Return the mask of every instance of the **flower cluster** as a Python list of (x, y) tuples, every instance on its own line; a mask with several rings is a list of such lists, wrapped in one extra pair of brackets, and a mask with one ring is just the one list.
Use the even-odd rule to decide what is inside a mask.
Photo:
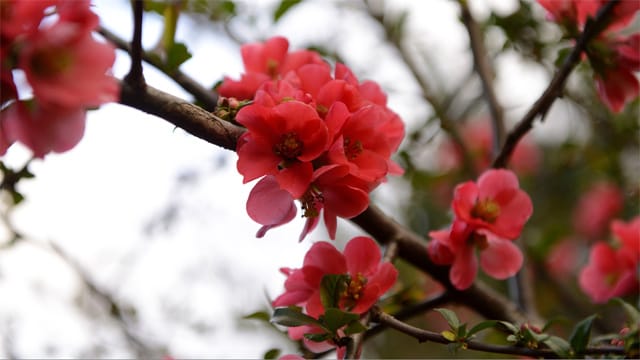
[(252, 100), (250, 105), (244, 106), (237, 112), (235, 120), (249, 130), (239, 139), (237, 169), (243, 175), (245, 183), (260, 179), (251, 192), (247, 204), (248, 215), (254, 220), (263, 225), (256, 236), (262, 237), (269, 229), (291, 221), (297, 212), (294, 200), (300, 201), (303, 215), (307, 220), (301, 235), (301, 240), (317, 226), (321, 212), (332, 240), (335, 236), (337, 217), (350, 218), (362, 213), (369, 204), (368, 194), (385, 179), (387, 174), (402, 174), (402, 169), (389, 158), (397, 150), (404, 135), (404, 126), (399, 117), (386, 106), (386, 96), (375, 82), (360, 82), (344, 64), (336, 64), (334, 72), (316, 53), (304, 50), (288, 53), (288, 41), (281, 37), (275, 37), (264, 43), (249, 44), (242, 47), (242, 56), (246, 71), (238, 82), (227, 77), (218, 89), (220, 95), (238, 100)]
[(584, 292), (596, 303), (603, 303), (614, 297), (627, 295), (638, 292), (640, 285), (638, 275), (638, 267), (640, 263), (640, 215), (627, 223), (615, 219), (611, 224), (611, 231), (614, 237), (615, 243), (597, 242), (591, 249), (588, 265), (583, 268), (579, 276), (579, 283)]
[[(619, 31), (627, 26), (640, 9), (640, 1), (620, 1), (614, 8), (612, 19), (600, 36), (589, 44), (586, 52), (595, 74), (596, 86), (600, 98), (613, 112), (620, 112), (626, 103), (640, 95), (640, 84), (634, 73), (640, 70), (640, 34), (623, 35)], [(561, 24), (571, 36), (576, 37), (579, 32), (583, 30), (589, 18), (593, 17), (601, 6), (610, 0), (537, 0), (548, 12), (550, 19)]]
[[(377, 300), (393, 286), (399, 273), (390, 262), (381, 262), (381, 256), (380, 249), (371, 238), (360, 236), (352, 239), (347, 243), (343, 252), (338, 251), (333, 245), (327, 242), (318, 242), (313, 245), (305, 256), (302, 268), (296, 269), (282, 268), (281, 272), (287, 276), (285, 283), (285, 292), (276, 298), (272, 303), (274, 307), (289, 306), (293, 305), (303, 307), (305, 312), (313, 318), (318, 318), (326, 312), (322, 297), (322, 282), (326, 275), (345, 275), (337, 286), (338, 292), (337, 307), (341, 310), (357, 314), (364, 314), (374, 305)], [(290, 338), (301, 339), (303, 334), (315, 331), (312, 326), (304, 326), (289, 328)], [(323, 351), (334, 346), (329, 344), (320, 344), (310, 341), (307, 346), (312, 350)]]
[(533, 211), (532, 203), (528, 195), (520, 189), (518, 180), (513, 172), (504, 169), (492, 170), (487, 171), (480, 176), (477, 182), (469, 181), (456, 186), (452, 206), (455, 217), (450, 229), (429, 232), (431, 239), (428, 246), (428, 252), (433, 262), (442, 265), (451, 265), (450, 274), (450, 281), (458, 289), (462, 290), (469, 287), (477, 276), (478, 261), (475, 255), (476, 249), (480, 254), (480, 267), (489, 275), (498, 279), (505, 279), (515, 274), (522, 266), (523, 260), (522, 251), (511, 241), (519, 237), (523, 227)]
[[(13, 142), (18, 141), (30, 148), (36, 157), (42, 157), (51, 151), (58, 152), (69, 150), (79, 142), (84, 132), (86, 109), (99, 106), (104, 103), (118, 100), (119, 92), (117, 81), (107, 74), (115, 60), (115, 51), (112, 46), (95, 40), (91, 33), (98, 25), (98, 17), (90, 9), (90, 0), (43, 0), (39, 1), (16, 0), (1, 2), (0, 57), (2, 64), (0, 70), (2, 111), (0, 115), (0, 154), (4, 154)], [(18, 90), (13, 78), (14, 69), (22, 70), (32, 90), (33, 98), (27, 100), (19, 99)]]

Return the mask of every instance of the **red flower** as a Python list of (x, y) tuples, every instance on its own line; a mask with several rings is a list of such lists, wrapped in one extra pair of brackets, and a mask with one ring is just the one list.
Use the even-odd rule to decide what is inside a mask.
[(620, 221), (612, 221), (611, 230), (617, 241), (613, 246), (604, 242), (598, 242), (592, 247), (588, 265), (582, 269), (579, 278), (579, 283), (584, 292), (596, 303), (603, 303), (614, 297), (628, 295), (636, 292), (640, 289), (637, 270), (640, 260), (640, 216), (636, 216), (633, 220), (627, 223)]
[(598, 182), (591, 186), (580, 198), (576, 206), (573, 216), (573, 225), (577, 233), (590, 239), (598, 239), (606, 234), (610, 221), (618, 215), (623, 207), (624, 197), (622, 191), (617, 185), (607, 182)]
[(291, 221), (295, 216), (297, 211), (293, 198), (289, 192), (281, 188), (274, 176), (268, 175), (261, 179), (254, 187), (251, 191), (246, 206), (248, 215), (256, 222), (263, 225), (256, 234), (258, 238), (263, 237), (269, 229), (282, 225)]
[(451, 238), (462, 238), (464, 242), (472, 232), (478, 229), (485, 229), (502, 238), (514, 239), (519, 236), (525, 223), (531, 215), (533, 210), (532, 204), (528, 195), (520, 189), (517, 177), (511, 171), (502, 169), (487, 171), (481, 175), (476, 183), (469, 181), (455, 187), (452, 206), (456, 217), (452, 231)]
[[(302, 268), (298, 270), (288, 270), (289, 274), (286, 291), (272, 302), (274, 306), (304, 305), (306, 311), (310, 316), (318, 318), (325, 311), (320, 298), (320, 285), (324, 275), (333, 274), (343, 274), (348, 275), (349, 279), (345, 285), (345, 290), (340, 299), (339, 305), (342, 310), (362, 314), (369, 310), (380, 297), (393, 286), (396, 280), (398, 273), (394, 266), (388, 262), (380, 263), (381, 258), (380, 249), (372, 239), (362, 236), (351, 239), (347, 244), (342, 254), (335, 247), (327, 242), (315, 243), (307, 253)], [(306, 300), (302, 299), (308, 294)], [(307, 292), (313, 288), (313, 292)]]
[(267, 81), (281, 79), (290, 71), (297, 69), (306, 64), (322, 64), (326, 65), (320, 56), (315, 52), (304, 50), (288, 53), (289, 42), (283, 37), (274, 37), (263, 43), (244, 44), (241, 48), (242, 59), (246, 72), (242, 76), (240, 80), (236, 81), (226, 77), (218, 89), (218, 93), (222, 96), (227, 97), (233, 97), (242, 100), (251, 100), (260, 86)]
[(452, 265), (449, 274), (450, 281), (458, 290), (463, 290), (471, 286), (477, 275), (478, 263), (476, 252), (480, 255), (480, 266), (484, 272), (494, 278), (502, 280), (515, 275), (523, 265), (523, 256), (519, 248), (508, 239), (501, 238), (484, 229), (475, 230), (465, 239), (454, 239), (451, 235), (457, 223), (453, 223), (452, 232), (445, 230), (429, 232), (432, 238), (427, 249), (433, 262), (440, 265)]
[[(87, 9), (81, 13), (90, 18), (81, 23), (67, 21), (62, 18), (51, 26), (32, 33), (25, 39), (19, 55), (19, 67), (24, 70), (28, 81), (33, 89), (34, 95), (40, 102), (53, 103), (63, 107), (72, 108), (84, 108), (97, 106), (106, 102), (117, 101), (119, 94), (119, 89), (116, 80), (107, 73), (115, 61), (115, 51), (112, 45), (96, 41), (91, 34), (91, 28), (87, 28), (88, 25), (97, 25), (97, 17)], [(74, 20), (81, 21), (77, 15)]]
[(313, 166), (311, 162), (321, 155), (326, 150), (328, 143), (328, 135), (326, 125), (318, 116), (314, 109), (303, 103), (295, 101), (283, 103), (271, 108), (255, 104), (242, 108), (235, 119), (249, 130), (239, 139), (237, 152), (239, 157), (237, 164), (238, 171), (243, 174), (245, 183), (265, 175), (274, 175), (281, 187), (290, 192), (294, 198), (299, 198), (308, 189), (313, 173)]

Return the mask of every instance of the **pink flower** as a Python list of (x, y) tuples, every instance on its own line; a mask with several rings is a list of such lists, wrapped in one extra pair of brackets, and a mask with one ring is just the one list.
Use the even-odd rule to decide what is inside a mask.
[(314, 109), (303, 103), (295, 101), (280, 104), (272, 108), (268, 108), (256, 104), (244, 107), (237, 113), (236, 121), (247, 127), (248, 132), (244, 134), (238, 143), (238, 158), (237, 167), (239, 172), (243, 174), (245, 183), (265, 175), (274, 175), (281, 187), (290, 192), (294, 198), (299, 198), (308, 189), (313, 173), (313, 166), (311, 162), (320, 156), (326, 149), (328, 145), (328, 135), (326, 125), (318, 116)]
[(258, 238), (263, 237), (266, 233), (270, 229), (290, 222), (295, 216), (297, 211), (293, 198), (289, 192), (281, 188), (274, 176), (268, 175), (261, 179), (254, 187), (251, 191), (246, 206), (248, 215), (256, 222), (263, 225), (256, 234)]
[(624, 196), (621, 189), (616, 185), (612, 183), (603, 181), (594, 184), (581, 196), (576, 206), (573, 216), (573, 225), (577, 233), (590, 239), (596, 239), (600, 238), (606, 234), (610, 221), (619, 214), (623, 207)]
[(316, 242), (306, 254), (302, 268), (298, 270), (286, 270), (289, 274), (285, 292), (273, 301), (273, 306), (304, 305), (306, 312), (311, 316), (317, 318), (325, 312), (320, 296), (320, 289), (322, 278), (329, 274), (344, 274), (349, 276), (345, 289), (339, 301), (340, 309), (358, 314), (362, 314), (369, 310), (378, 299), (393, 286), (396, 280), (398, 273), (394, 266), (388, 262), (380, 263), (381, 257), (380, 249), (371, 238), (361, 236), (351, 239), (346, 245), (343, 253), (339, 252), (334, 246), (327, 242)]
[(616, 241), (613, 246), (604, 242), (598, 242), (592, 247), (588, 265), (582, 269), (579, 278), (579, 283), (584, 292), (596, 303), (604, 303), (613, 297), (627, 295), (638, 292), (640, 287), (637, 270), (640, 260), (640, 216), (636, 216), (633, 220), (627, 223), (618, 220), (611, 222), (611, 229)]
[[(440, 265), (452, 265), (449, 272), (449, 278), (453, 286), (462, 291), (471, 286), (477, 275), (478, 263), (476, 252), (481, 256), (479, 265), (485, 273), (494, 278), (503, 280), (516, 274), (523, 265), (523, 256), (520, 250), (511, 240), (502, 238), (485, 229), (474, 230), (466, 239), (455, 239), (450, 235), (454, 233), (452, 228), (451, 232), (447, 230), (433, 231), (428, 234), (432, 238), (428, 246), (428, 252), (433, 262)], [(456, 222), (452, 227), (455, 228)]]
[(306, 64), (323, 64), (327, 66), (318, 54), (312, 51), (302, 50), (291, 53), (288, 53), (289, 42), (283, 37), (274, 37), (263, 43), (258, 43), (246, 44), (241, 47), (242, 58), (246, 72), (238, 82), (226, 77), (218, 89), (218, 93), (222, 96), (227, 97), (233, 97), (242, 100), (251, 100), (260, 86), (266, 82), (282, 78), (289, 72), (299, 68)]
[(48, 104), (42, 104), (35, 101), (19, 101), (10, 105), (0, 113), (0, 150), (2, 150), (2, 136), (10, 142), (19, 141), (32, 150), (35, 157), (43, 158), (48, 152), (63, 152), (71, 149), (79, 142), (84, 133), (86, 111), (81, 108), (69, 108)]
[(579, 266), (579, 255), (581, 251), (581, 242), (573, 238), (564, 238), (552, 247), (548, 254), (545, 262), (548, 270), (551, 275), (560, 279), (566, 279), (575, 275)]
[(455, 187), (452, 206), (456, 217), (451, 235), (452, 238), (462, 238), (464, 242), (471, 233), (479, 229), (485, 229), (502, 238), (511, 239), (517, 238), (520, 234), (524, 225), (532, 213), (533, 209), (529, 196), (519, 188), (519, 181), (513, 172), (503, 169), (491, 169), (481, 175), (476, 183), (469, 181)]
[(589, 263), (581, 272), (579, 278), (579, 284), (583, 291), (596, 303), (603, 303), (614, 297), (627, 295), (638, 291), (638, 279), (635, 268), (630, 268), (620, 261), (618, 253), (609, 245), (603, 242), (598, 242), (592, 247), (589, 259)]
[[(480, 119), (478, 120), (465, 123), (460, 129), (461, 140), (467, 145), (467, 149), (473, 163), (475, 170), (480, 171), (489, 167), (492, 161), (493, 133), (488, 119)], [(540, 166), (542, 160), (542, 156), (540, 151), (536, 144), (529, 138), (525, 137), (517, 144), (510, 160), (509, 167), (513, 169), (517, 174), (524, 175), (535, 173)], [(438, 151), (438, 159), (441, 168), (446, 171), (460, 169), (463, 163), (463, 153), (461, 147), (451, 139), (448, 139), (443, 142)]]
[(88, 30), (74, 22), (68, 22), (60, 20), (50, 27), (31, 34), (26, 38), (19, 56), (19, 67), (23, 69), (36, 97), (42, 102), (53, 103), (69, 108), (83, 108), (97, 106), (106, 102), (116, 101), (119, 96), (119, 89), (116, 80), (107, 73), (115, 60), (115, 51), (112, 45), (96, 41)]

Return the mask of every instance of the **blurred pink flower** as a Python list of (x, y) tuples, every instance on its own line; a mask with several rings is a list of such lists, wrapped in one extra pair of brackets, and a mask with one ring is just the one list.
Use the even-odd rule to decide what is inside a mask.
[(594, 184), (580, 197), (574, 211), (573, 218), (573, 225), (576, 232), (581, 235), (591, 240), (599, 239), (606, 234), (610, 221), (619, 214), (623, 207), (623, 203), (624, 199), (622, 191), (618, 186), (610, 182), (602, 181)]

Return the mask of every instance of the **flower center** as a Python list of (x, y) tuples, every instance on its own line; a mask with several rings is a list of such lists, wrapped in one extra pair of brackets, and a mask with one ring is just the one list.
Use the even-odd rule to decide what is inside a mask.
[(476, 246), (480, 251), (485, 250), (489, 246), (487, 238), (485, 235), (477, 233), (478, 232), (473, 232), (471, 236), (470, 237), (470, 242)]
[(267, 72), (269, 76), (273, 79), (277, 79), (278, 77), (278, 65), (279, 65), (277, 61), (272, 59), (268, 59), (267, 62)]
[(323, 196), (319, 189), (318, 189), (312, 185), (299, 200), (301, 201), (302, 217), (313, 218), (318, 216), (322, 207), (324, 200)]
[(361, 142), (359, 140), (353, 141), (352, 139), (348, 138), (344, 138), (344, 140), (343, 144), (346, 157), (350, 160), (354, 160), (356, 158), (361, 154), (363, 150), (363, 146)]
[(472, 217), (481, 219), (487, 222), (491, 223), (495, 222), (495, 221), (500, 214), (500, 206), (496, 202), (491, 199), (485, 199), (477, 202), (471, 211)]
[(31, 68), (34, 74), (39, 77), (51, 77), (60, 74), (71, 67), (73, 60), (71, 54), (66, 50), (58, 48), (48, 48), (46, 49), (42, 49), (34, 53), (30, 63)]
[(367, 282), (367, 278), (360, 273), (359, 273), (354, 277), (349, 277), (345, 288), (341, 295), (341, 299), (340, 303), (344, 308), (349, 309), (354, 307), (358, 300), (362, 297), (365, 286)]
[(302, 154), (303, 148), (303, 142), (299, 140), (296, 134), (291, 132), (281, 135), (280, 141), (273, 146), (273, 150), (275, 154), (279, 156), (285, 160), (293, 160)]

